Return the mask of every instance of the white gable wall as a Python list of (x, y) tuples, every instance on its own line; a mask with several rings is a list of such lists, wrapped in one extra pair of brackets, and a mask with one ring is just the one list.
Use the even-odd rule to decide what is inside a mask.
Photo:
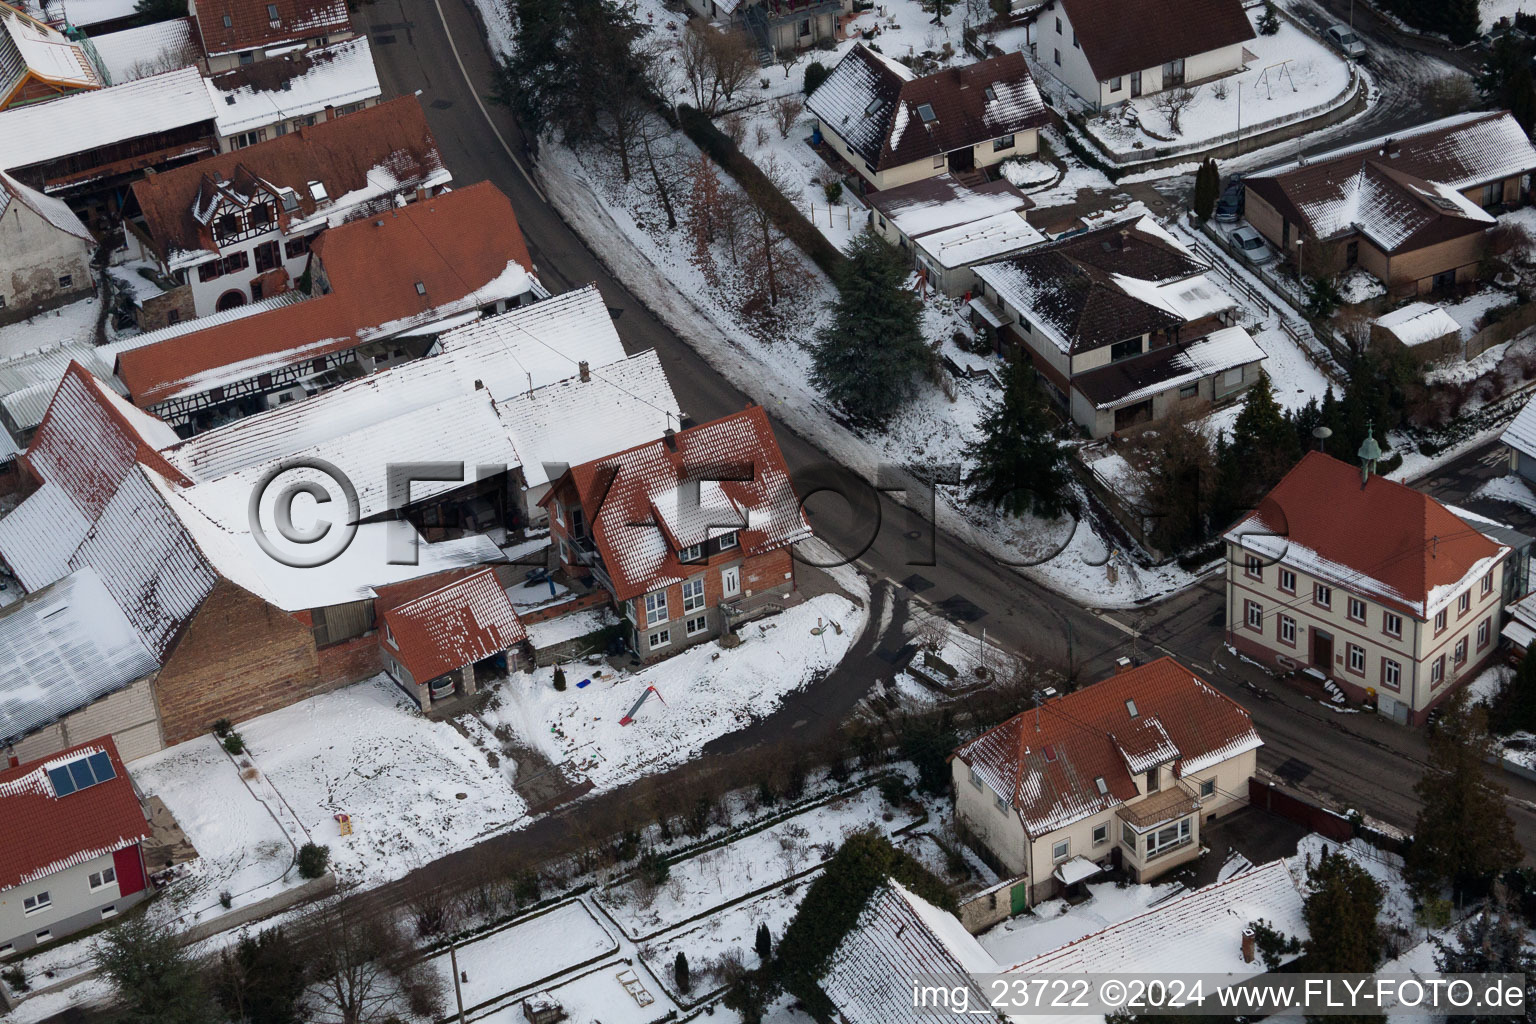
[(13, 198), (0, 215), (0, 298), (5, 302), (0, 311), (0, 323), (16, 319), (90, 291), (94, 285), (90, 265), (92, 246), (85, 240), (55, 227), (20, 200)]

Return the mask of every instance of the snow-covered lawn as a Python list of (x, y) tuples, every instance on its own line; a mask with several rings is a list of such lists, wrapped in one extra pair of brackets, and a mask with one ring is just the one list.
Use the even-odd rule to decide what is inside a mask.
[[(518, 921), (456, 947), (457, 969), (468, 978), (460, 981), (465, 1009), (482, 1005), (506, 993), (514, 992), (553, 978), (618, 948), (618, 943), (582, 902), (575, 901)], [(446, 950), (427, 961), (451, 992), (453, 981), (450, 955)]]
[(0, 359), (53, 348), (71, 342), (93, 343), (99, 308), (95, 297), (89, 297), (37, 315), (32, 318), (0, 327)]
[[(1279, 31), (1273, 36), (1258, 35), (1243, 46), (1256, 57), (1241, 72), (1213, 81), (1190, 86), (1195, 98), (1179, 113), (1180, 131), (1174, 134), (1155, 94), (1131, 100), (1087, 121), (1088, 131), (1111, 152), (1133, 156), (1165, 146), (1186, 146), (1217, 139), (1240, 130), (1247, 133), (1298, 121), (1345, 102), (1350, 84), (1349, 65), (1340, 55), (1285, 18), (1281, 18)], [(1254, 8), (1248, 15), (1256, 23), (1262, 8)]]
[[(601, 1022), (605, 1024), (647, 1024), (676, 1018), (677, 1010), (650, 970), (641, 962), (626, 958), (595, 967), (569, 980), (564, 980), (546, 990), (564, 1011), (568, 1020), (575, 1022)], [(518, 1001), (477, 1019), (476, 1024), (527, 1024), (522, 1002)], [(643, 1007), (625, 988), (617, 975), (632, 971), (642, 986), (655, 1000)]]
[(596, 898), (630, 938), (641, 938), (679, 925), (695, 917), (818, 866), (830, 858), (847, 835), (876, 823), (888, 833), (911, 822), (904, 814), (882, 823), (885, 806), (877, 787), (867, 787), (847, 796), (824, 804), (750, 835), (672, 864), (667, 883), (653, 888), (635, 879), (604, 889)]
[[(449, 724), (429, 720), (383, 675), (366, 682), (324, 694), (239, 725), (254, 758), (315, 842), (330, 846), (332, 867), (344, 878), (375, 883), (397, 878), (451, 850), (466, 847), (488, 835), (517, 825), (526, 807), (510, 786), (508, 762), (492, 768), (485, 754)], [(334, 814), (349, 814), (354, 834), (340, 837)]]
[(1366, 870), (1382, 886), (1383, 902), (1379, 919), (1384, 926), (1396, 925), (1411, 933), (1417, 928), (1414, 922), (1414, 900), (1402, 875), (1402, 858), (1376, 848), (1356, 838), (1344, 844), (1312, 832), (1300, 840), (1296, 854), (1286, 860), (1292, 876), (1305, 888), (1308, 863), (1316, 864), (1325, 848), (1334, 853), (1341, 852)]
[(1514, 293), (1490, 285), (1455, 303), (1441, 303), (1442, 307), (1460, 325), (1463, 340), (1470, 338), (1479, 329), (1481, 320), (1490, 310), (1516, 305), (1519, 299)]
[(756, 933), (760, 924), (767, 924), (775, 944), (793, 918), (814, 876), (792, 883), (756, 898), (733, 906), (699, 923), (691, 924), (660, 936), (641, 945), (640, 954), (674, 998), (678, 998), (672, 971), (678, 951), (685, 953), (693, 981), (692, 999), (726, 982), (716, 973), (725, 959), (734, 954), (748, 970), (760, 963), (755, 948)]
[(1479, 486), (1474, 493), (1475, 496), (1514, 504), (1530, 512), (1536, 512), (1536, 495), (1525, 481), (1515, 476), (1505, 476), (1492, 479)]
[(1482, 671), (1470, 682), (1465, 685), (1469, 700), (1475, 703), (1491, 704), (1503, 691), (1506, 684), (1513, 674), (1513, 670), (1509, 666), (1499, 663), (1495, 663)]
[(1029, 913), (1004, 921), (978, 936), (980, 943), (1004, 969), (1058, 948), (1149, 910), (1158, 904), (1187, 890), (1177, 882), (1119, 885), (1112, 882), (1090, 883), (1086, 885), (1091, 898), (1074, 906), (1060, 899), (1041, 902)]
[[(624, 784), (643, 774), (660, 771), (692, 759), (708, 741), (736, 730), (773, 711), (789, 695), (838, 664), (864, 626), (865, 611), (839, 595), (825, 593), (778, 615), (741, 626), (742, 645), (726, 651), (714, 643), (705, 643), (632, 673), (617, 673), (603, 665), (604, 676), (581, 688), (582, 666), (566, 666), (567, 691), (553, 690), (553, 668), (515, 674), (495, 687), (496, 700), (479, 716), (490, 730), (507, 725), (525, 743), (553, 763), (570, 762), (601, 790)], [(619, 722), (650, 686), (656, 688), (629, 726)], [(842, 633), (828, 626), (836, 621)]]

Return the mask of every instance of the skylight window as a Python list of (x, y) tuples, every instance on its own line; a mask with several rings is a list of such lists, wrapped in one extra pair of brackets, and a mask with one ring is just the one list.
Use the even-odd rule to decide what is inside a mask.
[(309, 181), (308, 186), (309, 190), (313, 199), (318, 202), (328, 200), (328, 194), (322, 182), (318, 181)]
[(75, 792), (115, 778), (115, 771), (108, 755), (102, 751), (87, 756), (78, 758), (58, 767), (48, 769), (47, 773), (54, 790), (55, 796), (61, 798)]
[(1100, 795), (1108, 795), (1108, 790), (1106, 780), (1101, 776), (1099, 777), (1095, 777), (1094, 781), (1097, 789)]
[(917, 113), (921, 120), (926, 123), (932, 122), (937, 120), (937, 116), (932, 106), (926, 102), (917, 106)]
[(418, 295), (425, 295), (427, 292), (423, 281), (417, 281), (415, 284), (415, 290)]
[(279, 21), (279, 16), (278, 9), (276, 4), (267, 4), (266, 7), (268, 17), (270, 21)]
[(872, 116), (881, 104), (881, 99), (877, 96), (870, 101), (864, 110), (865, 116)]
[(1135, 703), (1134, 699), (1126, 699), (1125, 704), (1126, 708), (1131, 718), (1136, 718), (1140, 714)]
[(990, 85), (985, 88), (984, 92), (985, 96), (988, 101), (995, 101), (997, 98), (996, 92), (993, 86)]
[(232, 17), (226, 13), (222, 18), (223, 27), (228, 28), (232, 27)]

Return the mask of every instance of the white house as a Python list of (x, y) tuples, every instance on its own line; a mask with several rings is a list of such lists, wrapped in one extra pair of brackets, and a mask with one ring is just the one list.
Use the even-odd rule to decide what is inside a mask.
[(97, 243), (85, 226), (62, 200), (44, 195), (0, 170), (0, 323), (21, 319), (94, 291), (94, 283), (90, 263)]

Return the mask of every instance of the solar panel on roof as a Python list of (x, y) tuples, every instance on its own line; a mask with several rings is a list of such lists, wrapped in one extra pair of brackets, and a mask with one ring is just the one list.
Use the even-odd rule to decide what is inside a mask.
[(102, 751), (75, 759), (60, 766), (48, 769), (47, 773), (53, 788), (55, 797), (61, 798), (76, 792), (115, 778), (115, 770), (108, 755)]

